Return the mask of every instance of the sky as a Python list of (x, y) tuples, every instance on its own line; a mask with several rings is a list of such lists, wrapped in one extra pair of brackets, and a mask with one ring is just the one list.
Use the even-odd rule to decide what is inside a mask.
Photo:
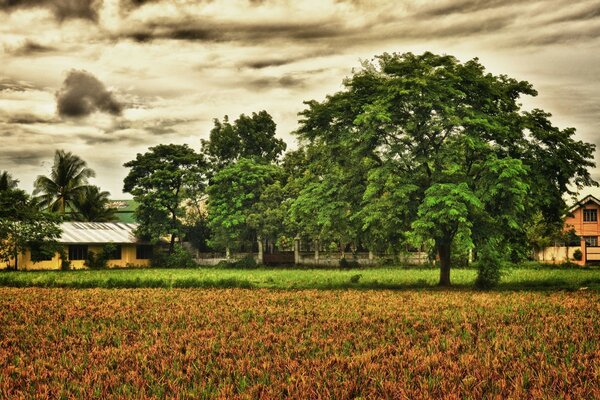
[[(201, 139), (207, 139), (214, 119), (267, 110), (278, 125), (276, 133), (294, 149), (298, 113), (304, 109), (304, 100), (319, 99), (342, 89), (342, 81), (365, 61), (384, 52), (431, 52), (456, 56), (462, 62), (477, 57), (489, 72), (531, 82), (540, 95), (521, 99), (524, 109), (540, 108), (553, 114), (552, 122), (561, 128), (576, 127), (578, 139), (600, 145), (600, 0), (452, 0), (432, 1), (404, 0), (205, 0), (197, 1), (175, 0), (0, 0), (0, 170), (7, 170), (20, 181), (20, 187), (31, 192), (35, 176), (49, 173), (54, 151), (61, 148), (79, 155), (97, 173), (91, 182), (111, 192), (113, 198), (130, 198), (122, 192), (122, 182), (128, 171), (121, 165), (158, 143), (186, 143), (199, 151)], [(600, 189), (586, 189), (582, 193), (600, 195)], [(600, 167), (591, 174), (600, 181)]]

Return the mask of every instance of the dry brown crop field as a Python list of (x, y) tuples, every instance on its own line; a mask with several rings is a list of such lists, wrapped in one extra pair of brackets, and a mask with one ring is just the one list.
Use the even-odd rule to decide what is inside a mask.
[(600, 398), (600, 293), (593, 291), (557, 292), (515, 292), (483, 293), (465, 290), (344, 291), (240, 289), (78, 289), (0, 288), (0, 398), (271, 398), (463, 398)]

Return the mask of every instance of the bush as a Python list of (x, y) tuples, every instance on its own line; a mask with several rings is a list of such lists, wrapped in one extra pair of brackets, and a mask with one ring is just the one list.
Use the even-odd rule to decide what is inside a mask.
[(169, 254), (164, 251), (155, 251), (150, 263), (151, 267), (158, 268), (193, 268), (198, 267), (192, 254), (179, 244), (175, 245), (173, 253)]
[(103, 246), (101, 252), (97, 254), (91, 251), (88, 252), (88, 256), (84, 264), (86, 266), (91, 269), (106, 269), (108, 266), (108, 261), (116, 250), (116, 246), (110, 243)]
[(577, 261), (581, 261), (583, 257), (583, 254), (581, 250), (580, 249), (576, 249), (573, 253), (573, 258)]
[(489, 289), (498, 285), (500, 281), (501, 275), (502, 258), (499, 251), (498, 252), (497, 244), (492, 242), (483, 246), (479, 254), (478, 267), (478, 273), (475, 284), (479, 289)]

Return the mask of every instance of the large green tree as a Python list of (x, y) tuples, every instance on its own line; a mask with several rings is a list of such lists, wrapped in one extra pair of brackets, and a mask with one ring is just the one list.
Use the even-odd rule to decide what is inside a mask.
[(239, 248), (243, 242), (257, 233), (267, 235), (271, 233), (271, 228), (268, 223), (278, 219), (278, 212), (269, 212), (270, 207), (281, 198), (281, 186), (276, 184), (281, 175), (281, 169), (271, 164), (262, 163), (251, 159), (242, 158), (236, 162), (222, 169), (211, 178), (208, 188), (208, 214), (209, 224), (212, 234), (212, 243), (214, 247), (226, 249), (228, 255), (231, 248)]
[(270, 114), (263, 110), (257, 113), (253, 112), (251, 116), (241, 114), (232, 124), (226, 115), (222, 122), (216, 118), (208, 140), (202, 140), (202, 151), (208, 158), (215, 172), (241, 158), (249, 158), (268, 163), (276, 161), (286, 147), (285, 141), (275, 137), (276, 131), (276, 125)]
[[(540, 110), (522, 111), (519, 96), (537, 94), (529, 83), (487, 73), (477, 59), (462, 63), (452, 56), (407, 53), (403, 54), (383, 54), (345, 80), (345, 89), (328, 97), (322, 102), (310, 101), (302, 116), (299, 137), (310, 145), (336, 149), (329, 153), (331, 162), (339, 166), (354, 166), (343, 173), (352, 172), (358, 182), (364, 181), (365, 190), (359, 204), (352, 195), (352, 218), (359, 218), (366, 235), (374, 242), (401, 239), (414, 244), (432, 242), (440, 260), (440, 285), (450, 285), (451, 245), (459, 238), (465, 246), (507, 245), (514, 236), (524, 236), (522, 227), (534, 210), (540, 210), (545, 218), (559, 220), (566, 207), (562, 194), (572, 193), (583, 186), (594, 184), (588, 171), (593, 164), (594, 145), (574, 139), (575, 129), (559, 129), (550, 124), (550, 115)], [(319, 177), (320, 181), (337, 180), (340, 174), (330, 166), (334, 174)]]
[(169, 144), (152, 147), (144, 154), (137, 154), (136, 159), (123, 164), (131, 170), (125, 179), (123, 191), (132, 194), (139, 205), (136, 211), (136, 218), (139, 223), (138, 234), (155, 242), (165, 236), (170, 236), (169, 254), (173, 253), (175, 241), (184, 233), (181, 219), (184, 215), (183, 204), (193, 196), (198, 196), (205, 182), (206, 164), (203, 156), (186, 145)]
[(34, 192), (40, 205), (52, 211), (64, 214), (67, 208), (74, 209), (74, 202), (83, 195), (88, 185), (88, 178), (95, 176), (94, 171), (87, 167), (87, 163), (79, 157), (69, 152), (62, 150), (56, 150), (54, 158), (54, 162), (50, 172), (50, 176), (39, 175), (34, 183)]

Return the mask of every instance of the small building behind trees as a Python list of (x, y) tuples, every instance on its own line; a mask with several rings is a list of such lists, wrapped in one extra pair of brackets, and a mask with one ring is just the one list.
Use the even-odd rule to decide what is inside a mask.
[(569, 210), (568, 214), (564, 217), (564, 236), (559, 240), (555, 241), (554, 245), (539, 250), (537, 257), (538, 261), (546, 262), (559, 263), (569, 261), (582, 265), (600, 263), (600, 222), (599, 218), (600, 210), (600, 200), (590, 194), (574, 204)]
[[(149, 266), (154, 250), (154, 245), (141, 240), (134, 234), (138, 224), (129, 223), (107, 222), (100, 223), (94, 222), (65, 222), (60, 224), (61, 236), (57, 239), (59, 250), (53, 254), (38, 255), (35, 248), (30, 248), (18, 256), (17, 264), (19, 270), (42, 270), (79, 269), (98, 266), (115, 267)], [(0, 264), (0, 268), (14, 265), (14, 260)]]

